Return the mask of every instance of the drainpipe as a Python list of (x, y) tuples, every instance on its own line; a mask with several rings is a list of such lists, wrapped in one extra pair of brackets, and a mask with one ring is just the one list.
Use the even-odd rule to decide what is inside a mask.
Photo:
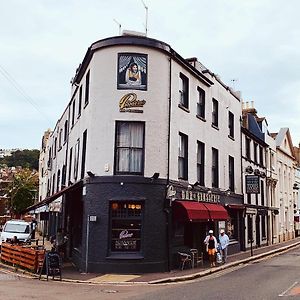
[[(243, 184), (245, 179), (243, 173), (243, 166), (242, 149), (243, 142), (242, 127), (242, 117), (240, 117), (240, 146), (241, 164), (241, 193), (243, 196), (243, 203), (245, 203), (244, 192)], [(241, 237), (243, 240), (243, 246), (241, 250), (246, 251), (246, 242), (245, 237), (246, 221), (245, 223), (246, 215), (243, 219), (242, 217), (242, 222), (240, 223), (242, 227), (241, 233)]]
[[(69, 141), (70, 117), (70, 103), (68, 106), (68, 126), (67, 131), (68, 129), (68, 134), (66, 138), (66, 143), (65, 160), (65, 170), (64, 184), (67, 186), (68, 162), (68, 153)], [(70, 235), (69, 228), (69, 224), (66, 224), (66, 197), (64, 193), (63, 195), (63, 208), (62, 206), (63, 214), (62, 218), (63, 224), (63, 226), (62, 227), (68, 231)], [(62, 178), (64, 175), (64, 174), (62, 174)], [(69, 182), (69, 177), (68, 180)]]
[(86, 239), (85, 260), (85, 272), (88, 273), (88, 263), (89, 247), (89, 240), (90, 224), (90, 215), (88, 215), (87, 218), (87, 222)]
[[(167, 180), (166, 185), (165, 204), (165, 206), (168, 200), (167, 197), (167, 191), (169, 186), (170, 180), (170, 146), (171, 116), (171, 84), (172, 60), (170, 56), (169, 58), (169, 89), (168, 104), (169, 102), (168, 109), (168, 126), (167, 147)], [(167, 248), (167, 267), (168, 271), (171, 271), (171, 240), (171, 209), (172, 209), (170, 204), (169, 207), (165, 209), (167, 222), (166, 226), (167, 234), (167, 240), (166, 244)]]

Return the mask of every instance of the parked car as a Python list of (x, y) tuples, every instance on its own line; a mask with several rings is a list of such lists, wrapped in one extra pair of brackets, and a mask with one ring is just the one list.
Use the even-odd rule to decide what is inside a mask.
[(23, 220), (8, 220), (3, 227), (1, 234), (0, 243), (0, 245), (8, 240), (12, 240), (15, 236), (20, 242), (29, 242), (31, 238), (31, 225), (30, 223)]

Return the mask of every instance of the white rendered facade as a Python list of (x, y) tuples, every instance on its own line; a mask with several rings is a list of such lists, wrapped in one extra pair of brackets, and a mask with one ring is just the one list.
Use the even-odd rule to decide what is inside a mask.
[[(175, 60), (170, 60), (169, 56), (150, 48), (120, 45), (95, 51), (85, 71), (76, 84), (72, 85), (72, 93), (71, 100), (62, 115), (47, 142), (44, 162), (47, 163), (51, 148), (51, 168), (48, 168), (48, 175), (50, 194), (61, 189), (61, 182), (57, 182), (57, 172), (67, 164), (65, 186), (87, 176), (86, 171), (91, 171), (98, 176), (114, 175), (115, 122), (125, 120), (145, 122), (145, 154), (144, 177), (151, 177), (153, 173), (158, 172), (161, 178), (166, 178), (168, 174), (168, 166), (167, 162), (168, 154), (168, 127), (169, 87), (171, 83), (171, 108), (169, 180), (178, 180), (178, 133), (181, 132), (188, 136), (189, 155), (188, 160), (188, 178), (186, 182), (193, 183), (197, 181), (196, 157), (197, 153), (197, 140), (205, 143), (206, 150), (205, 175), (205, 186), (211, 187), (211, 147), (219, 149), (219, 190), (228, 190), (228, 155), (234, 157), (235, 179), (235, 193), (241, 194), (240, 163), (240, 133), (239, 135), (241, 109), (239, 99), (215, 76), (207, 71), (200, 81), (194, 71), (190, 70)], [(116, 89), (117, 58), (119, 53), (142, 53), (148, 55), (148, 91), (135, 90), (138, 99), (146, 101), (142, 113), (120, 113), (119, 102), (126, 91)], [(184, 74), (189, 80), (189, 110), (184, 110), (178, 107), (179, 99), (179, 73)], [(202, 120), (196, 117), (197, 111), (197, 86), (206, 92), (205, 116)], [(219, 128), (213, 127), (211, 123), (212, 105), (212, 98), (218, 99), (219, 107)], [(235, 135), (233, 139), (228, 137), (228, 110), (234, 114), (234, 129)], [(87, 136), (85, 170), (82, 172), (82, 136), (87, 129)], [(86, 78), (89, 72), (89, 95), (88, 105), (84, 104), (85, 100)], [(82, 105), (80, 115), (78, 102), (81, 86), (82, 88)], [(74, 166), (78, 143), (79, 147), (78, 167)], [(43, 200), (46, 196), (43, 189), (40, 194)], [(65, 122), (69, 123), (65, 132)], [(159, 79), (156, 78), (159, 69)]]
[[(210, 219), (200, 216), (196, 223), (189, 220), (180, 227), (188, 237), (179, 241), (181, 247), (188, 240), (188, 247), (203, 247), (202, 235), (206, 234), (207, 228), (229, 228), (231, 235), (233, 252), (242, 249), (242, 199), (240, 133), (241, 106), (239, 97), (216, 76), (194, 59), (185, 60), (168, 45), (162, 42), (144, 37), (120, 36), (99, 41), (91, 45), (72, 82), (71, 99), (51, 134), (44, 144), (40, 159), (40, 169), (48, 170), (41, 175), (40, 200), (52, 201), (56, 196), (62, 198), (61, 215), (52, 213), (53, 222), (71, 231), (76, 225), (72, 253), (75, 263), (86, 271), (120, 271), (119, 259), (126, 262), (121, 265), (125, 273), (134, 266), (136, 272), (167, 270), (172, 263), (171, 227), (173, 207), (180, 202), (199, 205), (200, 201), (216, 203), (210, 205), (224, 214)], [(113, 213), (121, 206), (126, 210), (138, 207), (140, 218), (131, 236), (137, 233), (138, 237), (129, 241), (135, 251), (128, 256), (123, 234), (130, 227), (118, 232), (118, 219)], [(89, 224), (91, 215), (95, 217), (94, 228), (100, 238), (86, 242), (89, 238), (86, 228)], [(166, 196), (166, 189), (174, 188), (176, 195), (172, 202)], [(134, 73), (134, 63), (139, 63), (139, 72)], [(153, 253), (152, 240), (159, 246)], [(97, 250), (89, 252), (87, 245)], [(238, 208), (231, 204), (241, 204)], [(136, 262), (132, 263), (133, 255)]]
[(276, 192), (279, 199), (279, 225), (278, 238), (279, 242), (288, 240), (294, 238), (295, 234), (294, 227), (294, 210), (295, 196), (293, 188), (295, 181), (295, 163), (294, 152), (290, 134), (288, 128), (282, 128), (276, 135), (277, 159), (278, 181), (276, 188)]

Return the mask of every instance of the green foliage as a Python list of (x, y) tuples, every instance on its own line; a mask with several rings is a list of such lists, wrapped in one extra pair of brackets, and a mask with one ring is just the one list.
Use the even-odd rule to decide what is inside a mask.
[(18, 150), (14, 152), (13, 152), (11, 156), (5, 156), (4, 158), (0, 158), (0, 165), (6, 165), (10, 167), (22, 166), (22, 168), (25, 168), (38, 170), (39, 162), (39, 154), (40, 154), (39, 150)]
[(14, 175), (14, 179), (7, 189), (8, 196), (10, 197), (10, 210), (15, 213), (21, 213), (24, 209), (33, 204), (34, 204), (34, 200), (38, 189), (38, 173), (34, 171), (27, 169), (23, 169)]

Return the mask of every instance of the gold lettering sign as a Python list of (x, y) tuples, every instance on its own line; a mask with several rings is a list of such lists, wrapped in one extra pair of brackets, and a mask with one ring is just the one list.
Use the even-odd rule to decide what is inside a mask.
[(141, 113), (144, 111), (140, 109), (133, 109), (131, 108), (139, 107), (143, 107), (146, 102), (145, 100), (139, 100), (137, 99), (137, 95), (134, 93), (129, 93), (125, 95), (120, 99), (119, 104), (120, 112), (130, 112)]
[(195, 192), (184, 190), (182, 190), (181, 193), (181, 198), (185, 200), (192, 200), (200, 202), (206, 202), (219, 203), (220, 201), (220, 195), (211, 193), (211, 194), (200, 192)]

